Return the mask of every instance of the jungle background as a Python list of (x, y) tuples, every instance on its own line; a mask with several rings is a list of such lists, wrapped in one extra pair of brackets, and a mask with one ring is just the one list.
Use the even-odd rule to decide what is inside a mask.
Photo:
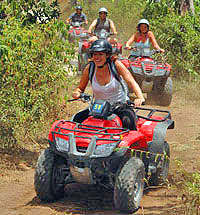
[[(96, 0), (68, 1), (62, 0), (58, 1), (8, 0), (1, 0), (0, 9), (0, 102), (0, 143), (1, 163), (12, 169), (21, 158), (26, 161), (30, 167), (34, 167), (38, 154), (47, 144), (48, 131), (53, 121), (71, 116), (79, 107), (66, 102), (71, 95), (71, 91), (78, 80), (77, 69), (70, 61), (76, 57), (76, 46), (70, 44), (62, 37), (66, 37), (69, 27), (65, 22), (66, 18), (73, 12), (76, 4), (82, 5), (83, 11), (88, 17), (89, 24), (97, 17), (99, 8), (103, 6), (108, 9), (110, 18), (114, 21), (118, 32), (118, 40), (124, 45), (127, 40), (136, 29), (137, 23), (140, 18), (147, 18), (151, 24), (150, 28), (154, 33), (161, 47), (166, 50), (166, 61), (172, 65), (172, 76), (174, 84), (174, 92), (187, 92), (186, 98), (193, 101), (198, 107), (200, 99), (199, 91), (200, 73), (200, 2), (196, 0), (149, 0), (145, 1), (137, 0)], [(199, 171), (186, 171), (180, 159), (177, 163), (176, 180), (170, 185), (177, 186), (187, 196), (186, 201), (191, 207), (186, 210), (188, 214), (199, 214), (200, 196), (200, 176)], [(35, 157), (25, 156), (36, 151)], [(68, 64), (68, 70), (64, 69), (63, 64)], [(128, 52), (124, 51), (123, 55), (128, 56)]]

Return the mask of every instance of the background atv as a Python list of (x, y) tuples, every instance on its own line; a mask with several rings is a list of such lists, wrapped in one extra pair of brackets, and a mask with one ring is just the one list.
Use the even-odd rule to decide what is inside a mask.
[[(79, 47), (79, 51), (78, 60), (79, 70), (82, 71), (83, 71), (88, 62), (89, 57), (90, 59), (89, 49), (91, 45), (91, 44), (88, 40), (83, 38), (83, 39), (80, 40)], [(115, 55), (121, 56), (122, 52), (122, 44), (111, 39), (112, 51), (113, 49), (112, 54)], [(96, 33), (90, 35), (97, 36), (98, 39), (103, 39), (107, 40), (109, 37), (113, 35), (113, 33), (109, 33), (105, 30), (103, 29), (99, 32), (101, 33), (96, 34)]]
[(89, 37), (88, 33), (86, 29), (84, 29), (83, 24), (82, 22), (71, 22), (71, 27), (68, 32), (68, 40), (70, 43), (74, 43), (76, 39), (84, 38), (87, 39)]
[[(122, 44), (118, 42), (116, 42), (111, 38), (110, 42), (112, 46), (112, 51), (113, 49), (112, 54), (115, 55), (120, 55), (121, 57), (122, 53)], [(104, 39), (106, 40), (110, 37), (114, 35), (115, 34), (106, 31), (106, 30), (103, 29), (98, 33), (93, 34), (99, 38), (97, 39)]]
[(137, 52), (135, 48), (132, 48), (132, 52), (128, 59), (123, 59), (122, 57), (121, 61), (130, 71), (137, 82), (141, 88), (143, 93), (147, 93), (147, 97), (148, 99), (158, 101), (158, 104), (164, 106), (168, 106), (171, 104), (172, 96), (172, 80), (170, 76), (171, 69), (171, 65), (167, 63), (159, 63), (152, 59), (152, 55), (156, 53), (161, 53), (157, 50), (148, 51), (145, 53), (142, 51), (138, 51)]
[[(131, 213), (138, 210), (143, 193), (144, 186), (146, 180), (146, 185), (158, 185), (161, 181), (165, 181), (168, 175), (170, 151), (168, 143), (164, 140), (167, 128), (173, 128), (174, 123), (171, 119), (170, 112), (161, 110), (142, 108), (134, 108), (132, 103), (123, 104), (119, 103), (112, 105), (105, 101), (100, 100), (92, 101), (88, 107), (90, 108), (76, 114), (71, 120), (59, 120), (53, 123), (49, 133), (49, 147), (40, 154), (35, 171), (34, 183), (37, 196), (44, 201), (54, 201), (64, 196), (64, 185), (75, 182), (77, 183), (103, 185), (114, 192), (114, 202), (115, 208), (121, 211)], [(114, 112), (117, 110), (122, 110), (128, 108), (127, 114), (133, 107), (137, 114), (137, 130), (131, 130), (123, 127), (123, 122)], [(90, 96), (82, 94), (82, 98), (85, 102), (90, 100)], [(138, 115), (140, 111), (145, 112), (145, 116)], [(80, 117), (84, 117), (83, 122), (76, 122), (80, 121)], [(123, 119), (126, 121), (128, 115)], [(164, 116), (158, 116), (159, 114)]]

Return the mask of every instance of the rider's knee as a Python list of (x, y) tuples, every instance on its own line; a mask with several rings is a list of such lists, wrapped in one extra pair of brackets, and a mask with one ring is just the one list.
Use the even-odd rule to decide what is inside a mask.
[(95, 41), (99, 39), (95, 36), (93, 36), (89, 38), (89, 42), (93, 43)]

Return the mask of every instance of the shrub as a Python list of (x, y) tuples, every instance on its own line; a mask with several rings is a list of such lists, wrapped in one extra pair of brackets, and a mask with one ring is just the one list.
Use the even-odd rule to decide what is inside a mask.
[(199, 59), (200, 42), (198, 38), (200, 37), (200, 24), (199, 11), (200, 9), (196, 3), (196, 15), (194, 16), (187, 12), (185, 16), (179, 16), (177, 8), (175, 5), (176, 1), (169, 1), (165, 0), (160, 3), (155, 3), (149, 2), (146, 7), (143, 14), (146, 18), (150, 20), (152, 30), (155, 34), (161, 47), (165, 48), (167, 50), (168, 60), (173, 66), (173, 68), (177, 77), (181, 77), (185, 76), (191, 79), (199, 79), (200, 75), (199, 68), (200, 63)]
[[(0, 40), (0, 53), (1, 57), (0, 76), (0, 125), (1, 123), (0, 134), (5, 134), (5, 128), (10, 131), (12, 131), (12, 139), (11, 144), (18, 142), (23, 142), (27, 134), (28, 133), (34, 135), (35, 132), (40, 130), (46, 116), (52, 111), (56, 111), (55, 104), (59, 107), (65, 95), (67, 87), (72, 83), (72, 79), (63, 68), (64, 61), (69, 63), (71, 58), (74, 57), (74, 51), (73, 47), (70, 47), (68, 42), (61, 37), (67, 33), (65, 24), (61, 21), (54, 19), (45, 24), (32, 24), (22, 25), (25, 16), (18, 16), (17, 7), (19, 6), (5, 3), (4, 7), (5, 12), (7, 15), (5, 19), (0, 21), (0, 25), (3, 25), (2, 34)], [(0, 146), (3, 147), (9, 147), (9, 138), (7, 135), (5, 140), (1, 139)]]

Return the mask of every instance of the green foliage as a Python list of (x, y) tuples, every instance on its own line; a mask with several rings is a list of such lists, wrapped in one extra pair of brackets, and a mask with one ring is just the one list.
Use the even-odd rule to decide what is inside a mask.
[(197, 172), (193, 173), (187, 172), (183, 164), (180, 160), (176, 160), (177, 167), (178, 167), (176, 175), (177, 180), (173, 181), (175, 182), (174, 184), (178, 189), (182, 194), (183, 192), (182, 198), (186, 199), (185, 200), (185, 209), (184, 207), (185, 214), (191, 215), (195, 214), (199, 214), (200, 196), (200, 173)]
[[(0, 75), (0, 136), (5, 136), (5, 128), (11, 131), (12, 135), (11, 145), (16, 142), (12, 139), (19, 141), (17, 142), (23, 141), (27, 133), (32, 134), (40, 129), (45, 118), (52, 110), (56, 111), (55, 104), (59, 105), (62, 102), (63, 98), (62, 94), (66, 92), (66, 86), (70, 86), (72, 82), (71, 78), (67, 74), (63, 67), (64, 62), (69, 62), (70, 58), (74, 56), (74, 50), (71, 48), (66, 40), (62, 39), (62, 36), (66, 34), (66, 25), (58, 20), (53, 20), (45, 24), (34, 24), (26, 26), (21, 25), (23, 19), (23, 15), (18, 19), (15, 18), (14, 11), (18, 18), (18, 9), (21, 8), (12, 1), (11, 4), (6, 5), (6, 25), (5, 23), (5, 19), (0, 21), (0, 25), (4, 25), (0, 41), (0, 56), (1, 54)], [(9, 137), (0, 139), (0, 147), (9, 147)]]
[(196, 172), (197, 173), (193, 173), (189, 181), (186, 182), (186, 186), (189, 193), (193, 196), (195, 200), (197, 200), (196, 204), (197, 203), (199, 206), (200, 204), (200, 174)]
[(173, 1), (162, 0), (161, 3), (148, 4), (144, 12), (144, 16), (149, 19), (151, 25), (151, 29), (154, 33), (158, 41), (160, 46), (167, 50), (168, 60), (169, 63), (172, 64), (176, 77), (180, 77), (185, 76), (193, 80), (199, 79), (200, 75), (200, 51), (200, 42), (198, 38), (200, 37), (200, 23), (199, 12), (200, 8), (196, 6), (196, 15), (192, 16), (187, 12), (185, 16), (181, 16), (177, 13), (177, 9), (174, 9), (175, 6), (171, 3), (175, 2)]
[[(60, 9), (57, 0), (52, 1), (52, 3), (48, 5), (47, 1), (43, 0), (36, 0), (38, 1), (30, 0), (7, 0), (1, 5), (0, 10), (4, 11), (4, 13), (6, 9), (6, 14), (10, 17), (14, 17), (23, 24), (27, 24), (39, 22), (40, 23), (45, 23), (51, 20), (51, 19), (58, 18), (60, 14)], [(9, 7), (6, 6), (9, 5)]]

